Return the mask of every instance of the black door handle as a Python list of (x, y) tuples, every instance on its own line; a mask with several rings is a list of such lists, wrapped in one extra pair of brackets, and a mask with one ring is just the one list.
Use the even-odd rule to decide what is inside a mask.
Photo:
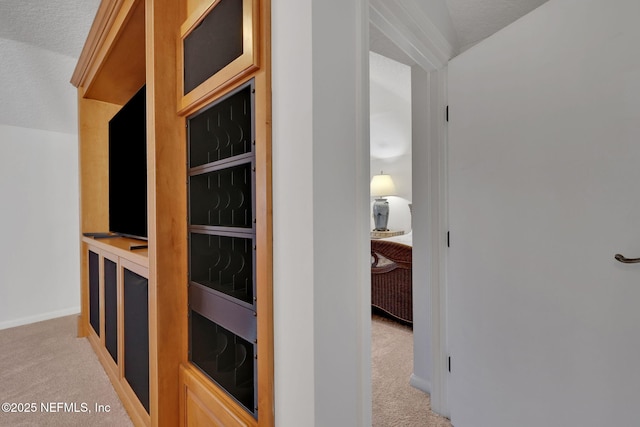
[(640, 258), (627, 258), (620, 254), (616, 254), (614, 257), (616, 260), (622, 263), (630, 264), (633, 263), (640, 263)]

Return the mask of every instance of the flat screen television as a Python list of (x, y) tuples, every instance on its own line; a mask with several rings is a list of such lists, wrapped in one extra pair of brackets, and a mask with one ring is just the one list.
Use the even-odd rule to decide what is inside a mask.
[(124, 236), (137, 238), (146, 240), (148, 236), (147, 225), (147, 168), (146, 113), (146, 91), (144, 85), (115, 115), (109, 122), (109, 227), (111, 232)]

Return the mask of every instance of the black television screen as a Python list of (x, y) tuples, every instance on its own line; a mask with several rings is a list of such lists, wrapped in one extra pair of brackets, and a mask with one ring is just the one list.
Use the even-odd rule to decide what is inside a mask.
[(118, 112), (109, 122), (109, 227), (111, 232), (125, 236), (146, 239), (148, 235), (147, 228), (147, 183), (146, 116), (146, 91), (144, 85)]

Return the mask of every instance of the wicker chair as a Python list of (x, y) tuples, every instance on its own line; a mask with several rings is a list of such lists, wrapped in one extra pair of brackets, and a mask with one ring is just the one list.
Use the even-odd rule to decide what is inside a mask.
[(382, 240), (371, 240), (371, 249), (372, 262), (371, 269), (371, 294), (372, 306), (400, 321), (412, 325), (412, 247), (394, 242)]

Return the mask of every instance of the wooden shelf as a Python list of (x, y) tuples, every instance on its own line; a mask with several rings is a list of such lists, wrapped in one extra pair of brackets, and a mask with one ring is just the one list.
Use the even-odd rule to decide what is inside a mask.
[(95, 238), (83, 236), (81, 241), (89, 245), (101, 249), (107, 252), (123, 258), (146, 268), (149, 268), (149, 262), (148, 249), (131, 250), (130, 246), (147, 245), (146, 241), (135, 239), (122, 237), (108, 238)]

